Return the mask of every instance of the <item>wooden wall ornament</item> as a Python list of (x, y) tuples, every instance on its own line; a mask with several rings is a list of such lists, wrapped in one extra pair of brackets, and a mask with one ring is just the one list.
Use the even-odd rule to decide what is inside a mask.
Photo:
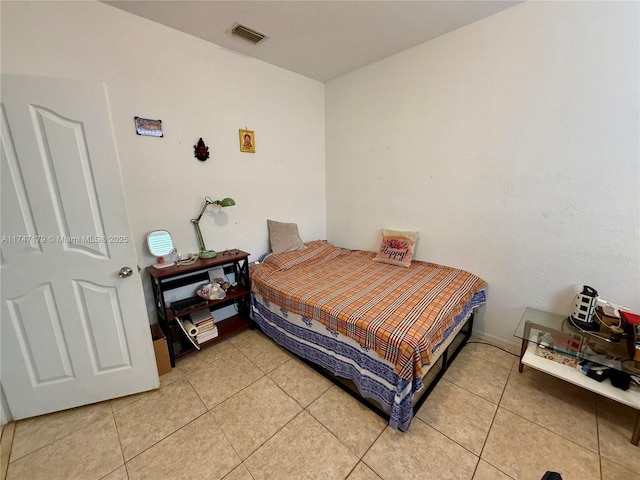
[(202, 138), (201, 137), (196, 145), (194, 145), (194, 150), (195, 156), (198, 160), (203, 161), (207, 160), (209, 157), (209, 149), (205, 144)]

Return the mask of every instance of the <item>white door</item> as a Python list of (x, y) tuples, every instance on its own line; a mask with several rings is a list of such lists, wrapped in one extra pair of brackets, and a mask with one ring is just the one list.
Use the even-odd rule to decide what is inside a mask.
[[(159, 383), (142, 286), (128, 227), (121, 179), (105, 85), (97, 83), (47, 78), (3, 75), (1, 85), (1, 156), (1, 246), (0, 250), (1, 296), (1, 381), (13, 419), (19, 419), (96, 402), (158, 387)], [(119, 270), (128, 266), (132, 271), (130, 276), (119, 278)]]

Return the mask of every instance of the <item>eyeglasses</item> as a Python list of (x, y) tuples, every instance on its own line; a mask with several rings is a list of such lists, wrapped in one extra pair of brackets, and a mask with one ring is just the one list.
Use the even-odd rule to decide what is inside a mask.
[(239, 253), (239, 249), (235, 248), (237, 249), (228, 249), (223, 252), (223, 255), (236, 255)]

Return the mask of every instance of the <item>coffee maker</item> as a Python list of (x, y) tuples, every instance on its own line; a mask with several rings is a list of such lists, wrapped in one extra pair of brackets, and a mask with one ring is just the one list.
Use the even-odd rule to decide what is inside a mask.
[(582, 290), (574, 299), (573, 311), (572, 315), (568, 317), (569, 322), (578, 329), (592, 331), (599, 329), (599, 324), (595, 314), (596, 305), (598, 300), (598, 292), (590, 286), (584, 285)]

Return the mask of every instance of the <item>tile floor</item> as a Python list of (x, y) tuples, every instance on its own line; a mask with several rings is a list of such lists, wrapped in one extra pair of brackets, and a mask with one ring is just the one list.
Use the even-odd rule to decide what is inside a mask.
[(258, 480), (267, 479), (347, 479), (351, 480), (396, 479), (540, 480), (547, 470), (560, 472), (565, 480), (640, 480), (640, 448), (629, 444), (635, 411), (528, 368), (520, 375), (515, 357), (488, 345), (471, 343), (463, 350), (412, 422), (410, 430), (404, 434), (386, 427), (386, 422), (256, 331), (247, 331), (180, 360), (174, 370), (161, 378), (161, 389), (5, 425), (1, 431), (2, 480), (192, 479)]

